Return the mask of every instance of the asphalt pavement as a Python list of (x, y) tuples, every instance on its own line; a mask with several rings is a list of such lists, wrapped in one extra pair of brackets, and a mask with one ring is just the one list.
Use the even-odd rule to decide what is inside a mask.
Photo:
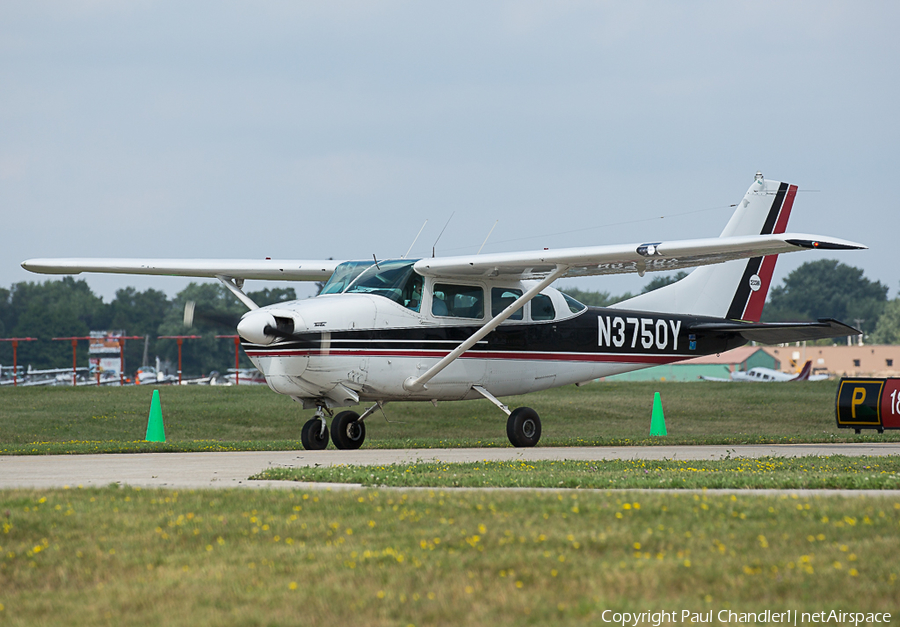
[(71, 455), (0, 456), (0, 489), (25, 488), (100, 487), (115, 484), (147, 488), (191, 489), (244, 487), (293, 489), (300, 488), (344, 488), (344, 484), (315, 484), (275, 481), (251, 481), (249, 477), (271, 467), (331, 466), (340, 464), (365, 465), (401, 464), (422, 461), (446, 462), (571, 460), (598, 461), (613, 459), (659, 460), (663, 459), (698, 460), (731, 458), (783, 457), (843, 455), (900, 455), (900, 443), (868, 444), (804, 444), (770, 445), (593, 447), (571, 447), (439, 449), (409, 449), (395, 450), (379, 449), (306, 451), (302, 450), (280, 451)]

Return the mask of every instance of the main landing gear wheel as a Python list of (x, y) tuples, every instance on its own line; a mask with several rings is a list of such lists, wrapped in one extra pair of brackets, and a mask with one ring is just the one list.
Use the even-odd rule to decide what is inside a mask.
[(331, 437), (337, 449), (354, 450), (360, 448), (365, 438), (365, 424), (359, 421), (359, 414), (352, 411), (344, 411), (337, 414), (332, 422), (331, 429)]
[(301, 433), (301, 442), (305, 450), (321, 450), (325, 449), (328, 443), (329, 437), (327, 428), (324, 428), (325, 423), (322, 419), (315, 417), (306, 422), (302, 428)]
[(541, 423), (538, 415), (536, 411), (528, 407), (519, 407), (511, 412), (507, 424), (507, 434), (510, 441), (515, 447), (532, 447), (536, 445), (541, 436)]

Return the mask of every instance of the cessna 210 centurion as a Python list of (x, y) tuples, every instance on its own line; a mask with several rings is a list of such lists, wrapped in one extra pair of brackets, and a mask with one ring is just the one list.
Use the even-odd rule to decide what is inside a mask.
[[(514, 447), (535, 446), (542, 433), (538, 414), (528, 406), (511, 410), (498, 399), (724, 351), (752, 342), (777, 343), (859, 334), (855, 329), (833, 320), (804, 323), (762, 324), (759, 320), (778, 254), (795, 251), (863, 249), (861, 244), (823, 236), (784, 233), (798, 187), (766, 179), (759, 173), (718, 238), (434, 258), (355, 261), (83, 259), (34, 259), (23, 262), (24, 269), (44, 274), (113, 273), (217, 278), (249, 308), (237, 326), (243, 349), (275, 392), (288, 395), (316, 413), (302, 428), (301, 441), (306, 449), (324, 449), (330, 439), (325, 417), (338, 408), (370, 403), (362, 414), (342, 410), (332, 419), (330, 437), (338, 449), (356, 449), (365, 441), (365, 419), (386, 402), (488, 399), (508, 415), (507, 434)], [(682, 280), (605, 308), (588, 307), (551, 287), (558, 278), (674, 270), (699, 267)], [(328, 281), (317, 297), (260, 307), (241, 291), (245, 280)]]

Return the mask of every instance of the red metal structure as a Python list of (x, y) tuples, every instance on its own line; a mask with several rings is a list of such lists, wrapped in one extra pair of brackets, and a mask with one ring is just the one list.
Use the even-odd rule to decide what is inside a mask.
[(64, 341), (68, 340), (72, 342), (73, 356), (73, 386), (77, 386), (77, 342), (80, 340), (89, 340), (94, 339), (89, 336), (79, 336), (77, 337), (55, 337), (51, 340), (58, 341)]
[[(144, 339), (144, 336), (107, 336), (107, 340), (117, 340), (120, 351), (120, 385), (124, 385), (124, 357), (125, 341), (129, 339)], [(100, 374), (98, 369), (97, 378), (98, 386), (100, 381)]]
[(36, 341), (38, 338), (26, 337), (22, 337), (18, 338), (0, 338), (0, 341), (7, 341), (12, 342), (13, 352), (13, 369), (14, 387), (18, 386), (17, 385), (17, 350), (18, 342), (23, 341)]
[(240, 339), (240, 335), (216, 335), (216, 339), (228, 338), (232, 338), (234, 343), (235, 351), (235, 385), (239, 385), (239, 359)]
[(182, 384), (182, 347), (184, 339), (199, 339), (203, 336), (197, 335), (176, 335), (174, 336), (158, 336), (158, 339), (176, 339), (178, 348), (178, 374), (179, 384)]

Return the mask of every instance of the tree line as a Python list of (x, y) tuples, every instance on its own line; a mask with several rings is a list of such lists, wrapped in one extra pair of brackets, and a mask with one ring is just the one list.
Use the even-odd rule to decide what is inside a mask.
[[(93, 293), (85, 281), (66, 276), (60, 280), (16, 283), (10, 289), (0, 288), (0, 337), (34, 337), (40, 341), (18, 343), (18, 363), (37, 369), (67, 367), (72, 363), (71, 342), (53, 341), (53, 337), (87, 337), (91, 331), (124, 331), (126, 335), (146, 337), (149, 365), (154, 365), (156, 356), (172, 365), (172, 371), (177, 368), (177, 340), (157, 338), (162, 335), (200, 335), (200, 339), (184, 340), (182, 371), (187, 375), (200, 375), (215, 370), (223, 373), (234, 364), (234, 345), (232, 340), (216, 339), (215, 335), (235, 335), (237, 322), (247, 309), (220, 283), (192, 283), (170, 300), (163, 291), (152, 289), (140, 292), (131, 286), (118, 290), (114, 299), (108, 303)], [(276, 288), (247, 293), (260, 306), (297, 298), (293, 288)], [(145, 349), (145, 340), (127, 340), (125, 344), (126, 374), (132, 374), (142, 365)], [(0, 363), (6, 366), (12, 365), (12, 348), (9, 342), (0, 342)], [(88, 366), (88, 342), (78, 343), (77, 361), (79, 368)], [(184, 308), (188, 301), (195, 301), (194, 324), (189, 328), (184, 326)], [(240, 352), (240, 367), (253, 367), (248, 358)]]
[[(156, 339), (162, 335), (201, 335), (201, 339), (185, 340), (183, 347), (183, 371), (188, 375), (206, 374), (213, 370), (223, 372), (234, 365), (234, 343), (226, 339), (216, 339), (215, 335), (232, 335), (245, 308), (219, 282), (191, 283), (171, 300), (160, 290), (148, 289), (142, 293), (131, 287), (120, 289), (109, 304), (94, 294), (84, 280), (66, 277), (61, 280), (16, 283), (9, 289), (0, 288), (0, 337), (35, 337), (41, 341), (19, 343), (18, 364), (41, 368), (67, 367), (72, 361), (70, 342), (52, 341), (52, 337), (87, 336), (91, 330), (125, 331), (126, 335), (147, 337), (147, 353), (152, 366), (156, 356), (177, 365), (177, 345), (175, 340)], [(789, 274), (780, 285), (772, 287), (763, 314), (763, 321), (799, 321), (830, 317), (858, 326), (864, 331), (867, 343), (900, 343), (900, 297), (887, 300), (888, 287), (865, 277), (861, 269), (826, 259), (805, 263)], [(631, 293), (615, 296), (607, 292), (586, 291), (563, 287), (564, 291), (587, 305), (606, 306), (630, 297)], [(297, 299), (293, 288), (276, 288), (248, 292), (248, 296), (261, 305)], [(145, 341), (129, 339), (126, 343), (126, 371), (131, 374), (142, 364)], [(682, 273), (654, 277), (642, 288), (645, 293), (686, 276)], [(184, 327), (184, 308), (188, 301), (196, 302), (193, 327)], [(12, 364), (12, 348), (9, 342), (0, 342), (0, 364)], [(87, 342), (81, 342), (78, 351), (78, 366), (88, 366)], [(240, 367), (251, 367), (250, 361), (240, 352)]]

